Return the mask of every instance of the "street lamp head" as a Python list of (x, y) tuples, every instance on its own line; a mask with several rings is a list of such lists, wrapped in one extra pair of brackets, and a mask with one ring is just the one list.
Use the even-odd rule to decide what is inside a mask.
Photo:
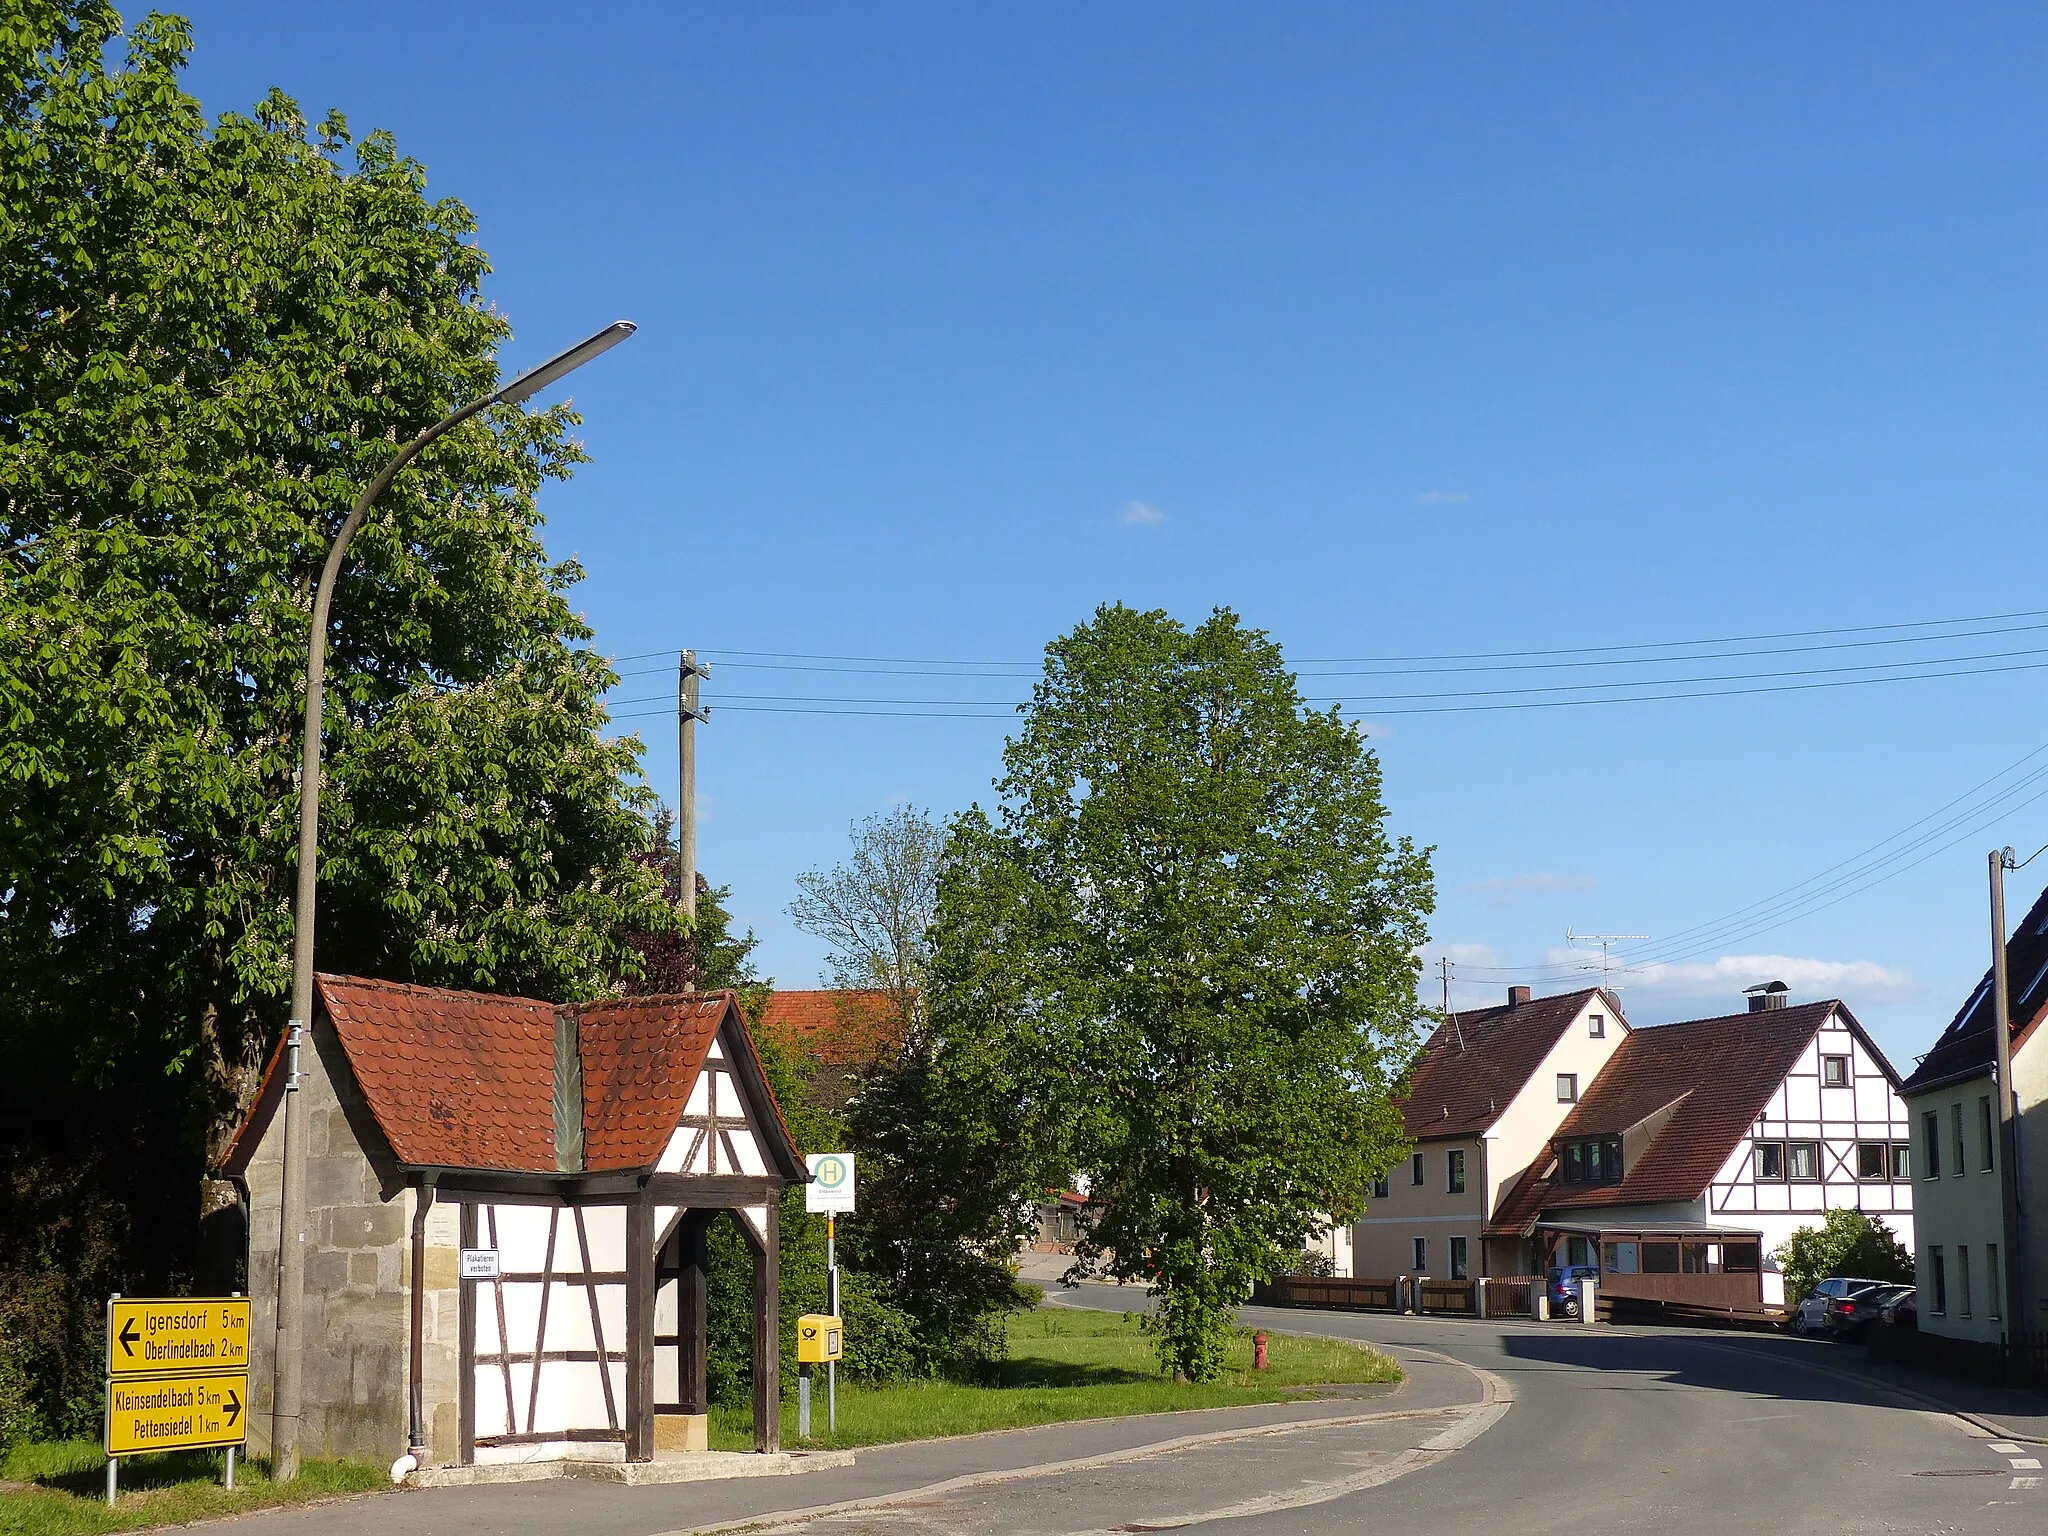
[(488, 403), (516, 404), (522, 402), (633, 334), (637, 328), (633, 322), (620, 320), (516, 377), (490, 397)]

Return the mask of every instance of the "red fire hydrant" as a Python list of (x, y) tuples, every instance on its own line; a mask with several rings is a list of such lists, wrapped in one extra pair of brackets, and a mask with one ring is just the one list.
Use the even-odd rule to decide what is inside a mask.
[(1255, 1331), (1253, 1338), (1254, 1350), (1254, 1369), (1259, 1372), (1268, 1369), (1268, 1336), (1264, 1330)]

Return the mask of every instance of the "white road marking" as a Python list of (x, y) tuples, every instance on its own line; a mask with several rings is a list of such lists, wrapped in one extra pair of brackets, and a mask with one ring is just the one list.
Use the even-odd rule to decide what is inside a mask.
[(2022, 1449), (2018, 1444), (2006, 1441), (1994, 1441), (1989, 1442), (1988, 1448), (1994, 1452), (2003, 1455), (2010, 1456), (2022, 1454)]
[(2011, 1464), (2015, 1471), (2024, 1470), (2031, 1471), (2040, 1469), (2043, 1463), (2036, 1457), (2011, 1457)]
[(2043, 1486), (2043, 1479), (2039, 1477), (2014, 1476), (2009, 1486), (2011, 1490), (2030, 1489), (2037, 1489)]

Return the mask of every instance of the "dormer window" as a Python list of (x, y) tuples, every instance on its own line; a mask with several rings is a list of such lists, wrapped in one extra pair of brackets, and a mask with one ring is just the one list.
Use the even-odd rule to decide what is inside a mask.
[(1562, 1183), (1595, 1185), (1618, 1184), (1623, 1178), (1622, 1140), (1618, 1135), (1569, 1140), (1561, 1145), (1559, 1156), (1560, 1179)]

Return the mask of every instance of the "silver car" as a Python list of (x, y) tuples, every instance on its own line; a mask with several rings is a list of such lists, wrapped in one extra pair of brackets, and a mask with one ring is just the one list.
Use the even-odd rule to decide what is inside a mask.
[(1828, 1331), (1830, 1314), (1838, 1303), (1854, 1299), (1867, 1291), (1887, 1286), (1893, 1283), (1853, 1277), (1831, 1277), (1820, 1282), (1796, 1305), (1791, 1320), (1791, 1329), (1795, 1334), (1824, 1333)]

